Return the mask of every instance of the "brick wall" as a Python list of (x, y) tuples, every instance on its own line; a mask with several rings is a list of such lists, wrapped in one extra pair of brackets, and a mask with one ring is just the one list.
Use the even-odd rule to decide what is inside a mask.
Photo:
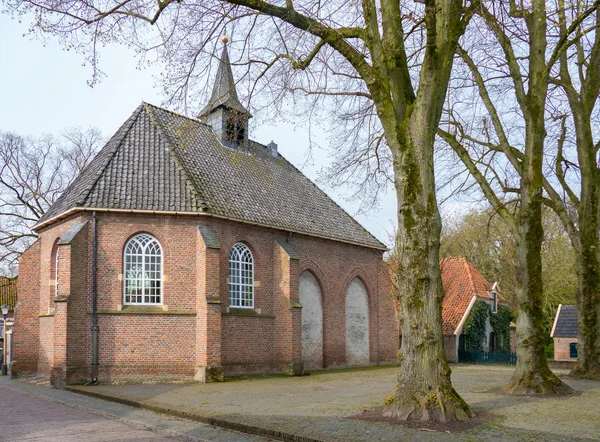
[(40, 299), (39, 295), (40, 277), (39, 269), (40, 253), (40, 241), (35, 241), (21, 256), (19, 262), (19, 270), (22, 277), (17, 283), (19, 298), (15, 311), (15, 321), (18, 325), (18, 333), (13, 334), (13, 344), (14, 342), (12, 373), (16, 374), (36, 371), (38, 367), (40, 331), (40, 327), (38, 315)]
[[(40, 330), (39, 339), (38, 372), (49, 377), (54, 363), (54, 315), (50, 316), (44, 316), (39, 318), (39, 332)], [(15, 336), (18, 334), (23, 334), (19, 327), (19, 323), (15, 322)]]
[(453, 335), (449, 336), (444, 336), (444, 347), (446, 358), (448, 362), (457, 362), (457, 337)]
[(570, 343), (578, 343), (578, 338), (554, 338), (554, 359), (558, 361), (576, 361), (578, 358), (570, 358)]
[(89, 221), (80, 231), (70, 244), (70, 269), (69, 280), (70, 290), (68, 304), (67, 367), (67, 377), (73, 380), (80, 379), (89, 379), (90, 367), (87, 363), (88, 357), (91, 358), (91, 339), (88, 339), (88, 330), (92, 328), (86, 322), (88, 303), (91, 298), (91, 268), (92, 252), (91, 248), (92, 242), (92, 225)]
[[(155, 378), (178, 375), (187, 376), (194, 376), (195, 342), (195, 315), (149, 315), (101, 314), (99, 318), (99, 365), (99, 380), (115, 380), (133, 375), (146, 375)], [(88, 325), (91, 330), (91, 317)], [(91, 332), (88, 340), (91, 342)]]
[[(159, 378), (163, 376), (194, 376), (203, 365), (222, 365), (226, 373), (257, 371), (287, 370), (301, 355), (301, 308), (293, 308), (292, 301), (298, 302), (298, 277), (304, 271), (309, 269), (320, 283), (323, 300), (324, 367), (344, 366), (346, 362), (345, 300), (348, 286), (357, 276), (364, 284), (369, 295), (370, 364), (395, 362), (398, 346), (398, 325), (386, 267), (382, 260), (382, 252), (352, 245), (300, 235), (289, 236), (286, 232), (201, 216), (142, 215), (98, 212), (98, 293), (100, 358), (99, 379), (114, 379), (142, 374)], [(83, 213), (58, 222), (39, 232), (39, 314), (55, 313), (52, 259), (52, 250), (58, 240), (75, 222), (90, 221), (71, 244), (64, 258), (69, 260), (70, 276), (59, 275), (59, 292), (63, 281), (68, 285), (66, 352), (67, 375), (71, 380), (88, 376), (91, 359), (91, 284), (92, 238), (91, 214)], [(160, 242), (163, 252), (163, 312), (133, 311), (123, 308), (123, 252), (128, 239), (140, 232), (150, 233)], [(255, 257), (255, 317), (239, 316), (229, 311), (229, 251), (236, 242), (244, 242)], [(49, 315), (38, 320), (45, 333), (40, 333), (39, 362), (45, 374), (52, 368), (55, 324), (56, 318)], [(206, 249), (198, 232), (198, 225), (210, 226), (221, 247)], [(288, 241), (300, 259), (291, 259), (278, 244), (277, 240)], [(58, 267), (63, 265), (62, 249)]]

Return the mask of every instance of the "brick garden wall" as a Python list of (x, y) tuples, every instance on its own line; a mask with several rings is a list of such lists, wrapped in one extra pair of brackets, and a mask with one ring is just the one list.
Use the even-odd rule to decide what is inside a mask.
[[(300, 235), (291, 235), (290, 243), (300, 259), (290, 259), (276, 241), (289, 239), (286, 232), (201, 216), (142, 215), (98, 212), (98, 302), (100, 334), (100, 379), (115, 379), (122, 376), (193, 376), (198, 365), (219, 357), (226, 373), (282, 369), (299, 358), (301, 344), (300, 309), (289, 309), (290, 301), (298, 299), (298, 276), (305, 270), (311, 271), (321, 286), (324, 320), (324, 367), (345, 366), (345, 301), (347, 286), (357, 277), (364, 283), (369, 297), (370, 364), (395, 362), (398, 346), (398, 324), (389, 286), (389, 277), (379, 251), (342, 243)], [(70, 270), (66, 346), (71, 379), (88, 375), (91, 358), (91, 274), (92, 233), (91, 214), (84, 213), (58, 222), (39, 232), (39, 313), (52, 315), (54, 308), (52, 253), (56, 242), (75, 222), (90, 221), (70, 245)], [(128, 240), (139, 232), (146, 232), (157, 238), (163, 250), (163, 311), (142, 312), (123, 309), (123, 250)], [(228, 286), (229, 250), (238, 241), (244, 242), (253, 253), (255, 268), (255, 317), (237, 316), (233, 310), (229, 312), (229, 293)], [(40, 326), (39, 370), (47, 373), (51, 364), (54, 318), (50, 316), (37, 319)], [(211, 226), (220, 244), (220, 249), (206, 251), (197, 230), (199, 225)], [(223, 313), (221, 325), (208, 318), (203, 308), (204, 298), (215, 295)], [(208, 346), (199, 345), (198, 339), (205, 339), (207, 321), (221, 328), (221, 343), (212, 337)], [(218, 294), (209, 293), (211, 279), (217, 276), (198, 269), (206, 262), (218, 275)]]

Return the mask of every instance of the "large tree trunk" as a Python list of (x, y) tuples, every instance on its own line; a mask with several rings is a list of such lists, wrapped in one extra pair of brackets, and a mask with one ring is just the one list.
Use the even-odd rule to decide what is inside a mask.
[[(572, 393), (572, 389), (555, 376), (548, 366), (545, 351), (545, 338), (543, 324), (543, 289), (541, 251), (543, 238), (542, 215), (543, 196), (542, 192), (543, 174), (542, 164), (545, 133), (544, 109), (546, 88), (540, 75), (531, 75), (528, 112), (526, 119), (525, 156), (522, 167), (520, 193), (521, 195), (516, 236), (517, 260), (516, 274), (517, 278), (517, 291), (516, 296), (518, 312), (517, 319), (517, 365), (506, 390), (514, 394), (543, 394)], [(531, 45), (532, 73), (536, 62), (540, 63), (543, 59), (545, 44)]]
[(541, 214), (538, 210), (537, 203), (527, 204), (527, 198), (523, 198), (517, 236), (517, 291), (516, 296), (518, 311), (517, 324), (517, 364), (514, 372), (507, 387), (507, 391), (514, 394), (543, 394), (572, 393), (572, 389), (561, 381), (549, 368), (545, 354), (545, 344), (543, 306), (543, 292), (541, 268), (541, 240), (543, 236)]
[[(578, 350), (578, 362), (573, 371), (573, 376), (596, 379), (600, 378), (600, 238), (599, 234), (600, 222), (600, 171), (596, 163), (594, 146), (591, 135), (591, 127), (589, 131), (578, 131), (578, 139), (579, 159), (581, 174), (581, 192), (579, 210), (578, 281), (578, 335), (579, 339)], [(586, 132), (587, 141), (581, 139), (582, 132)]]
[(434, 100), (428, 104), (429, 109), (416, 105), (399, 137), (399, 149), (394, 162), (396, 187), (398, 203), (398, 231), (396, 239), (396, 285), (401, 307), (402, 344), (400, 357), (401, 363), (397, 389), (385, 407), (384, 416), (406, 421), (465, 421), (475, 416), (469, 407), (453, 388), (451, 382), (451, 370), (446, 360), (443, 342), (441, 309), (443, 296), (439, 259), (439, 241), (441, 229), (441, 221), (436, 200), (433, 157), (434, 129), (428, 113), (438, 105)]
[[(380, 61), (376, 71), (380, 80), (368, 84), (394, 160), (394, 179), (398, 204), (398, 229), (395, 254), (397, 259), (394, 277), (400, 303), (402, 332), (401, 365), (396, 391), (385, 404), (384, 415), (403, 421), (433, 421), (444, 422), (469, 420), (473, 415), (469, 407), (451, 386), (451, 372), (445, 357), (442, 332), (442, 288), (439, 259), (439, 246), (441, 223), (435, 192), (434, 165), (434, 142), (443, 107), (458, 41), (464, 31), (473, 11), (466, 13), (461, 0), (425, 1), (425, 25), (427, 37), (416, 97), (413, 92), (404, 47), (400, 4), (393, 0), (381, 1), (383, 32), (382, 46), (386, 55), (379, 57), (376, 50), (373, 56)], [(379, 34), (372, 12), (371, 19), (367, 21), (367, 33)]]
[(517, 291), (516, 295), (518, 311), (517, 324), (517, 365), (506, 390), (514, 394), (545, 394), (568, 393), (574, 391), (565, 384), (549, 369), (545, 353), (545, 338), (543, 328), (543, 292), (541, 250), (543, 238), (542, 215), (543, 159), (545, 136), (545, 108), (548, 85), (545, 56), (547, 47), (545, 2), (541, 0), (534, 0), (529, 14), (526, 20), (530, 35), (529, 72), (529, 88), (521, 103), (525, 119), (525, 140), (524, 159), (521, 166), (520, 206), (518, 214), (516, 238), (517, 254)]

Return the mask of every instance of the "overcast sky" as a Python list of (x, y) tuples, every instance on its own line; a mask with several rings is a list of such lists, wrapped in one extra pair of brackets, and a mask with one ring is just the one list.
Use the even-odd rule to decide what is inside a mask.
[[(160, 71), (160, 64), (140, 71), (137, 67), (137, 60), (134, 53), (121, 46), (108, 47), (102, 50), (100, 66), (106, 75), (99, 84), (90, 89), (87, 83), (92, 77), (91, 67), (83, 67), (83, 56), (63, 49), (55, 39), (45, 43), (22, 35), (27, 32), (27, 22), (21, 23), (0, 14), (0, 130), (35, 136), (45, 133), (59, 134), (63, 129), (72, 126), (88, 127), (97, 126), (107, 138), (112, 135), (142, 101), (160, 105), (164, 98), (161, 94), (162, 89), (155, 82), (155, 78)], [(326, 149), (313, 149), (311, 164), (306, 161), (309, 143), (308, 128), (280, 124), (255, 127), (250, 134), (251, 138), (265, 144), (273, 140), (278, 144), (281, 154), (314, 181), (318, 180), (320, 170), (331, 162), (329, 153)], [(331, 188), (320, 182), (326, 192), (373, 234), (386, 244), (390, 245), (390, 233), (394, 230), (396, 205), (394, 191), (382, 196), (377, 208), (366, 214), (358, 213), (358, 202), (349, 200), (350, 189)], [(319, 138), (321, 134), (313, 128), (312, 138)]]

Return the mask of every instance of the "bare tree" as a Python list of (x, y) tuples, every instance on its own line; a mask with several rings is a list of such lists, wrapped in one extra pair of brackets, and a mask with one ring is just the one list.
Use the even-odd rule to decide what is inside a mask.
[[(584, 20), (579, 20), (591, 6), (590, 1), (565, 4), (564, 0), (558, 0), (558, 24), (560, 39), (569, 39), (569, 29), (576, 25), (577, 38), (572, 38), (568, 48), (560, 54), (558, 71), (550, 80), (557, 88), (553, 95), (555, 119), (559, 122), (559, 127), (553, 164), (553, 169), (560, 193), (547, 185), (547, 204), (559, 215), (577, 253), (579, 338), (578, 363), (572, 373), (577, 376), (597, 379), (600, 375), (600, 157), (600, 134), (597, 129), (599, 120), (598, 97), (600, 93), (600, 8)], [(568, 154), (569, 144), (574, 144), (575, 158), (571, 161)], [(560, 107), (560, 100), (566, 96), (566, 106)], [(578, 180), (580, 189), (575, 188)]]
[[(453, 222), (445, 223), (441, 240), (441, 257), (466, 257), (490, 281), (498, 281), (503, 296), (511, 305), (515, 305), (516, 281), (514, 269), (516, 264), (516, 253), (514, 237), (506, 224), (493, 209), (471, 210), (461, 218)], [(548, 344), (551, 327), (559, 304), (569, 304), (575, 302), (577, 290), (576, 261), (574, 249), (559, 217), (550, 208), (544, 207), (543, 212), (543, 223), (544, 237), (542, 245), (542, 273), (544, 295), (543, 302), (544, 325), (546, 344)]]
[[(557, 61), (577, 37), (579, 27), (583, 21), (597, 10), (598, 2), (591, 4), (559, 35), (552, 34), (548, 25), (557, 19), (558, 11), (542, 0), (534, 0), (528, 5), (511, 0), (508, 4), (501, 2), (491, 2), (480, 9), (479, 15), (484, 31), (468, 42), (471, 46), (458, 49), (469, 79), (461, 85), (468, 87), (469, 80), (474, 85), (478, 95), (477, 103), (483, 107), (485, 115), (478, 125), (467, 123), (451, 105), (447, 130), (440, 129), (439, 134), (456, 152), (494, 209), (509, 227), (515, 239), (517, 256), (517, 367), (507, 388), (512, 393), (567, 393), (573, 391), (555, 376), (548, 367), (544, 350), (542, 259), (541, 254), (543, 234), (542, 219), (543, 190), (548, 183), (543, 172), (544, 145), (546, 141), (546, 102), (552, 73)], [(478, 115), (472, 100), (467, 115)], [(467, 92), (458, 101), (469, 102), (473, 97)], [(490, 30), (494, 38), (492, 47), (485, 40)], [(507, 204), (512, 198), (517, 205)]]
[[(426, 0), (417, 3), (393, 0), (350, 2), (343, 0), (308, 1), (296, 0), (277, 1), (241, 0), (195, 2), (126, 0), (118, 3), (106, 0), (74, 1), (12, 0), (7, 3), (14, 13), (34, 11), (37, 28), (60, 37), (64, 43), (86, 53), (94, 68), (94, 75), (99, 75), (97, 49), (105, 42), (126, 42), (141, 51), (142, 59), (154, 50), (167, 62), (168, 71), (163, 80), (171, 98), (188, 109), (188, 96), (197, 97), (199, 85), (205, 84), (218, 36), (229, 30), (233, 64), (246, 72), (239, 84), (244, 86), (248, 97), (256, 96), (253, 106), (265, 112), (280, 111), (287, 96), (296, 104), (297, 91), (301, 93), (308, 118), (313, 118), (326, 108), (336, 117), (334, 126), (348, 130), (339, 144), (349, 141), (356, 163), (375, 164), (370, 170), (373, 174), (382, 168), (376, 163), (384, 159), (392, 167), (398, 203), (398, 232), (396, 238), (396, 251), (401, 263), (395, 275), (402, 314), (402, 362), (397, 389), (384, 411), (387, 416), (403, 420), (467, 420), (474, 414), (453, 388), (443, 347), (441, 312), (442, 291), (439, 260), (440, 217), (435, 192), (434, 161), (434, 142), (458, 42), (479, 4), (479, 0)], [(352, 177), (353, 170), (350, 164), (346, 177)]]
[(37, 237), (30, 229), (52, 204), (89, 161), (100, 145), (102, 138), (98, 129), (92, 128), (86, 131), (76, 128), (70, 128), (59, 138), (46, 135), (39, 138), (26, 138), (10, 132), (0, 132), (0, 271), (10, 276), (16, 272), (16, 261), (20, 255)]

